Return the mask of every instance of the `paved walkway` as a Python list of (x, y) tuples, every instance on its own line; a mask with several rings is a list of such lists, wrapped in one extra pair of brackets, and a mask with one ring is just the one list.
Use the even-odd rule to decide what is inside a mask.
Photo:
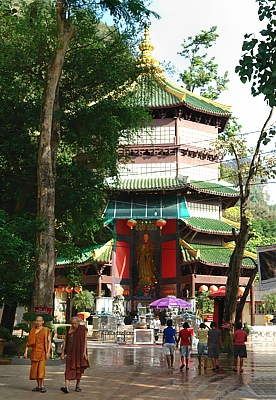
[(89, 342), (89, 353), (91, 368), (87, 370), (81, 382), (82, 392), (78, 393), (72, 391), (66, 395), (59, 391), (60, 386), (63, 386), (64, 370), (64, 365), (47, 366), (47, 374), (45, 384), (48, 390), (46, 394), (30, 392), (35, 385), (28, 379), (29, 365), (0, 365), (0, 398), (16, 400), (34, 399), (43, 396), (50, 400), (64, 398), (68, 399), (111, 400), (152, 400), (156, 399), (165, 400), (193, 400), (198, 399), (227, 400), (276, 399), (276, 343), (268, 342), (262, 345), (254, 344), (248, 344), (248, 358), (245, 362), (244, 373), (234, 373), (233, 368), (233, 359), (223, 355), (220, 360), (221, 370), (217, 373), (212, 372), (209, 364), (207, 370), (200, 371), (197, 367), (197, 357), (192, 357), (188, 371), (180, 372), (178, 367), (172, 371), (167, 370), (161, 347), (157, 346), (128, 346), (109, 344), (99, 344)]

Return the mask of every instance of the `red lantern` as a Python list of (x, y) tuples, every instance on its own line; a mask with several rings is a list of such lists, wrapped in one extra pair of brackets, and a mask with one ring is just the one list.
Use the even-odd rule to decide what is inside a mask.
[(129, 228), (130, 226), (130, 229), (134, 229), (132, 228), (135, 227), (137, 225), (137, 221), (131, 218), (132, 219), (129, 219), (126, 223)]
[(216, 292), (218, 289), (218, 287), (214, 285), (212, 285), (211, 287), (210, 285), (209, 291), (212, 293)]
[(80, 285), (78, 286), (77, 286), (74, 288), (75, 292), (79, 293), (80, 292), (82, 291), (82, 286)]
[(68, 293), (72, 293), (73, 289), (71, 286), (67, 286), (65, 289), (66, 292)]
[(208, 286), (204, 285), (202, 285), (199, 287), (199, 291), (202, 293), (203, 293), (208, 291)]
[(161, 228), (160, 229), (160, 230), (165, 226), (167, 222), (163, 219), (158, 219), (156, 222), (156, 226)]
[(63, 293), (65, 289), (64, 286), (58, 286), (57, 291), (61, 293), (62, 291)]
[(238, 290), (238, 295), (241, 297), (243, 294), (245, 290), (245, 288), (243, 287), (239, 287)]

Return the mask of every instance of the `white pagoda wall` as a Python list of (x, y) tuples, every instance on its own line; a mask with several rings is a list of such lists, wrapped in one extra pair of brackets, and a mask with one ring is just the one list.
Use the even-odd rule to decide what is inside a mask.
[[(162, 146), (169, 146), (197, 151), (209, 150), (219, 134), (216, 127), (190, 121), (179, 119), (166, 119), (159, 119), (153, 120), (152, 125), (139, 131), (139, 133), (134, 135), (130, 143), (125, 141), (121, 141), (121, 145), (139, 146), (153, 147)], [(177, 163), (177, 155), (164, 157), (154, 156), (140, 156), (134, 157), (126, 164), (119, 167), (121, 178), (152, 177), (159, 177), (166, 176), (175, 177), (181, 175), (185, 177), (189, 180), (195, 180), (217, 182), (219, 178), (219, 163), (214, 161), (197, 157), (185, 156), (179, 154)]]

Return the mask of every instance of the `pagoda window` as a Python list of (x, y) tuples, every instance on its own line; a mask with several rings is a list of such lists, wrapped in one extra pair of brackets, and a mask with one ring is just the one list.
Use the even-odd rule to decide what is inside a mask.
[(202, 203), (192, 202), (187, 201), (187, 205), (189, 210), (189, 212), (192, 217), (202, 217), (216, 219), (220, 219), (220, 206), (206, 203)]
[(211, 147), (213, 141), (217, 139), (217, 133), (215, 132), (208, 132), (200, 130), (191, 129), (183, 126), (181, 126), (179, 130), (179, 136), (180, 144), (184, 144), (188, 146), (192, 146), (194, 147), (207, 149)]
[(219, 176), (219, 164), (210, 161), (204, 160), (201, 162), (205, 165), (196, 165), (185, 163), (180, 162), (179, 167), (179, 172), (180, 174), (185, 176), (189, 176), (190, 180), (195, 180), (208, 181), (215, 182), (218, 180)]
[(136, 163), (132, 163), (124, 165), (119, 166), (120, 175), (123, 177), (131, 177), (133, 178), (137, 176), (140, 177), (147, 177), (151, 176), (155, 177), (164, 176), (176, 176), (176, 163), (146, 163), (142, 163), (140, 164)]

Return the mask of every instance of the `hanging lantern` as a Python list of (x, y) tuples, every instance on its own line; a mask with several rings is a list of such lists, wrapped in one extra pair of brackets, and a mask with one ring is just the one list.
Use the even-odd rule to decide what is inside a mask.
[(211, 285), (213, 286), (210, 286), (209, 291), (212, 293), (216, 292), (218, 289), (219, 288), (215, 285)]
[(218, 287), (220, 288), (218, 289), (225, 289), (227, 288), (223, 285)]
[(61, 293), (64, 292), (65, 288), (64, 286), (58, 286), (57, 291)]
[(72, 293), (73, 289), (71, 286), (67, 286), (65, 289), (66, 292), (68, 293)]
[(131, 218), (132, 219), (129, 219), (126, 223), (129, 228), (130, 226), (130, 229), (134, 229), (132, 228), (135, 227), (137, 225), (137, 221)]
[(202, 293), (203, 293), (208, 291), (208, 286), (204, 285), (202, 285), (199, 287), (199, 291)]
[(80, 285), (78, 286), (77, 286), (74, 288), (75, 292), (79, 293), (80, 292), (82, 291), (82, 286)]
[(241, 297), (243, 294), (245, 290), (245, 288), (240, 286), (238, 289), (238, 295)]
[(165, 226), (167, 222), (163, 219), (158, 219), (156, 222), (156, 226), (161, 228), (160, 229), (160, 230)]

